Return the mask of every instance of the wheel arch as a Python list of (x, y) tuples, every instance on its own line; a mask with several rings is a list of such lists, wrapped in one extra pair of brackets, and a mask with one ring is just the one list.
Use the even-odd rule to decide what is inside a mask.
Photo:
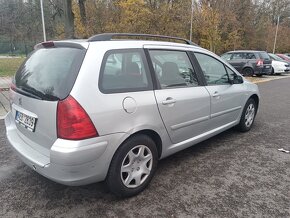
[(254, 73), (254, 68), (253, 67), (249, 65), (245, 65), (242, 69), (242, 73), (245, 69), (251, 69)]
[(154, 142), (155, 142), (158, 153), (158, 158), (160, 158), (162, 154), (162, 141), (160, 136), (156, 131), (149, 129), (143, 129), (145, 130), (140, 130), (130, 135), (125, 141), (130, 139), (133, 136), (141, 134), (149, 136)]
[(253, 94), (248, 98), (251, 99), (251, 98), (256, 102), (257, 106), (256, 104), (257, 107), (257, 109), (256, 112), (258, 110), (259, 106), (259, 98), (257, 94)]

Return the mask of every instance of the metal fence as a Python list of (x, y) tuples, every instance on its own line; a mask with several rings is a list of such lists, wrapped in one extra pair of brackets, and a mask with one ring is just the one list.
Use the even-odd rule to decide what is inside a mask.
[(34, 43), (30, 43), (16, 42), (17, 43), (6, 42), (0, 41), (0, 55), (10, 55), (14, 56), (19, 55), (25, 55), (27, 56), (33, 49)]

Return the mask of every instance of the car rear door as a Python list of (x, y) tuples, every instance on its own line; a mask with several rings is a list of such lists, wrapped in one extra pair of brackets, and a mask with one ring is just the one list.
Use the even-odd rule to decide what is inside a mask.
[(178, 143), (199, 135), (208, 130), (209, 126), (210, 110), (210, 97), (208, 92), (205, 87), (201, 85), (200, 80), (196, 72), (191, 63), (190, 58), (186, 49), (160, 46), (161, 47), (148, 45), (144, 47), (148, 53), (149, 58), (151, 62), (151, 66), (154, 72), (158, 88), (155, 91), (155, 96), (159, 111), (167, 131), (173, 143)]
[(239, 53), (235, 52), (236, 53), (232, 53), (231, 59), (228, 61), (237, 71), (242, 72), (242, 70), (245, 64), (246, 64), (246, 60), (244, 58), (244, 53), (240, 52)]
[(230, 81), (235, 74), (230, 68), (225, 65), (215, 57), (211, 56), (211, 55), (199, 52), (195, 52), (195, 56), (202, 71), (204, 73), (207, 84), (206, 88), (210, 94), (211, 98), (211, 116), (210, 128), (213, 129), (228, 125), (231, 125), (239, 119), (239, 115), (242, 109), (243, 102), (245, 102), (246, 94), (245, 89), (243, 84), (232, 84)]

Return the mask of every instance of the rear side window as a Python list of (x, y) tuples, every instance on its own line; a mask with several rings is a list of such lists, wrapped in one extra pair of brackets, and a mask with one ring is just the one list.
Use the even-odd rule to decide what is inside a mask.
[(244, 53), (233, 53), (232, 56), (231, 60), (235, 60), (244, 59)]
[(256, 59), (255, 54), (253, 53), (245, 53), (245, 59)]
[(34, 51), (28, 59), (24, 63), (19, 69), (15, 75), (14, 82), (18, 91), (21, 92), (30, 94), (44, 100), (50, 100), (50, 101), (63, 99), (68, 96), (73, 86), (85, 55), (86, 50), (84, 49), (62, 47), (54, 48), (42, 48)]
[(152, 89), (152, 84), (151, 79), (148, 73), (149, 72), (146, 63), (144, 54), (142, 50), (136, 49), (130, 49), (126, 50), (112, 50), (107, 52), (104, 57), (101, 70), (99, 82), (99, 86), (100, 90), (104, 93), (132, 92), (133, 91), (143, 91), (147, 90)]

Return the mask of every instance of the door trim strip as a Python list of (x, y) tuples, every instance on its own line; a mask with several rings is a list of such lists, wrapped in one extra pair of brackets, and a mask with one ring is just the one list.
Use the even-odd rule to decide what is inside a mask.
[(243, 107), (239, 106), (234, 108), (233, 108), (219, 112), (212, 114), (211, 113), (211, 118), (214, 118), (228, 113), (238, 110), (242, 108)]
[(205, 121), (210, 119), (210, 116), (206, 116), (204, 117), (203, 117), (192, 120), (178, 124), (171, 126), (171, 128), (172, 130), (176, 130), (182, 128), (192, 125)]

